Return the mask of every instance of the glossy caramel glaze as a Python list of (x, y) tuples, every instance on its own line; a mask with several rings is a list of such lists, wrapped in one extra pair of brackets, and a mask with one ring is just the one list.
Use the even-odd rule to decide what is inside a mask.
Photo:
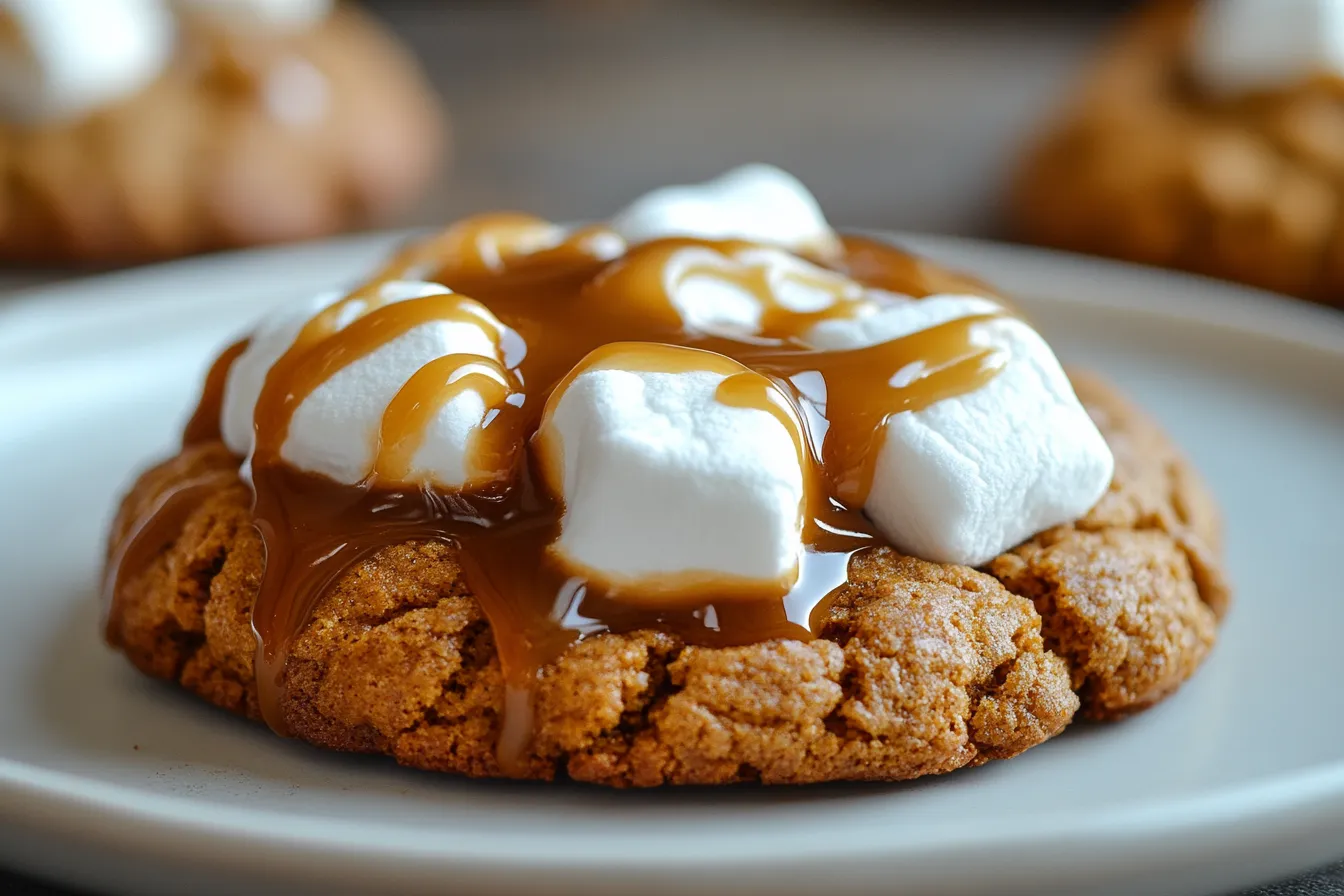
[(250, 339), (241, 339), (225, 349), (212, 365), (207, 375), (197, 407), (185, 428), (183, 436), (183, 446), (188, 447), (208, 442), (221, 441), (221, 418), (228, 375), (235, 360), (246, 351), (250, 343)]

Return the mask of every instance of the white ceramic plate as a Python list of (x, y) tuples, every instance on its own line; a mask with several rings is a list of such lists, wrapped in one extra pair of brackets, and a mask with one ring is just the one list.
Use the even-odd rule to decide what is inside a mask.
[(401, 770), (381, 759), (333, 756), (279, 738), (139, 676), (100, 643), (93, 586), (109, 511), (133, 471), (170, 449), (211, 352), (275, 300), (351, 280), (388, 246), (386, 236), (199, 260), (46, 289), (0, 307), (0, 863), (90, 887), (148, 893), (303, 892), (682, 893), (703, 890), (784, 894), (960, 892), (1215, 893), (1291, 873), (1344, 854), (1344, 648), (1344, 521), (1344, 315), (1205, 281), (1073, 257), (967, 242), (915, 238), (913, 244), (1012, 290), (1066, 357), (1106, 371), (1162, 419), (1207, 475), (1226, 506), (1230, 568), (1240, 596), (1211, 661), (1182, 693), (1150, 712), (1120, 725), (1080, 727), (1016, 760), (908, 785), (638, 792), (467, 782)]

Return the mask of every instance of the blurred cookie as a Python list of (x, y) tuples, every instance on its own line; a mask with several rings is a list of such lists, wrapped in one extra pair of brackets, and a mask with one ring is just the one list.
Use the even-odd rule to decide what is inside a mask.
[(1025, 239), (1052, 246), (1188, 270), (1344, 306), (1344, 234), (1339, 213), (1344, 186), (1344, 17), (1330, 11), (1339, 4), (1312, 0), (1155, 0), (1133, 17), (1110, 42), (1062, 118), (1031, 153), (1013, 188), (1009, 209), (1016, 232)]
[(46, 0), (41, 4), (6, 1), (0, 9), (0, 259), (26, 263), (128, 263), (195, 252), (314, 237), (386, 219), (412, 201), (440, 163), (444, 138), (443, 116), (414, 62), (379, 26), (350, 7), (331, 9), (325, 0), (179, 0), (169, 8), (160, 0), (101, 0), (95, 9), (78, 0)]

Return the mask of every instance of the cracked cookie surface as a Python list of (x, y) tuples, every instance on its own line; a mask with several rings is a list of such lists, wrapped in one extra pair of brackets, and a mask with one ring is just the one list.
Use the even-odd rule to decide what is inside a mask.
[[(597, 635), (577, 643), (542, 671), (534, 701), (534, 737), (518, 776), (623, 786), (907, 779), (1011, 757), (1061, 732), (1079, 712), (1101, 720), (1123, 716), (1162, 700), (1192, 674), (1212, 646), (1228, 594), (1217, 560), (1217, 510), (1198, 477), (1153, 423), (1099, 380), (1079, 373), (1077, 391), (1117, 454), (1116, 481), (1091, 514), (1074, 526), (1051, 530), (992, 562), (986, 571), (927, 563), (882, 548), (860, 555), (814, 641), (780, 640), (738, 647), (702, 648), (657, 631)], [(389, 547), (351, 568), (321, 600), (290, 654), (284, 710), (292, 733), (322, 748), (388, 754), (407, 766), (479, 777), (503, 775), (495, 757), (506, 693), (489, 626), (466, 583), (455, 549), (437, 542)], [(251, 525), (249, 489), (233, 475), (238, 461), (221, 446), (179, 456), (146, 473), (127, 496), (113, 528), (113, 542), (168, 486), (218, 470), (222, 479), (144, 574), (123, 583), (111, 609), (109, 637), (144, 673), (172, 680), (220, 707), (258, 718), (250, 615), (263, 568), (262, 542)]]

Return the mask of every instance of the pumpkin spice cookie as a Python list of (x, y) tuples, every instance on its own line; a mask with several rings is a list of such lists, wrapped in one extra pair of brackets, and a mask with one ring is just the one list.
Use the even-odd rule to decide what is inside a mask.
[(1082, 89), (1026, 161), (1011, 195), (1010, 212), (1016, 232), (1025, 239), (1052, 246), (1188, 270), (1336, 305), (1344, 305), (1344, 233), (1340, 212), (1344, 179), (1344, 53), (1344, 23), (1335, 0), (1151, 0), (1111, 41), (1086, 78)]
[(126, 496), (109, 535), (107, 639), (143, 671), (324, 749), (386, 754), (411, 767), (478, 777), (563, 778), (614, 786), (909, 779), (1011, 757), (1060, 733), (1077, 716), (1116, 719), (1159, 702), (1193, 674), (1213, 645), (1229, 593), (1219, 568), (1218, 512), (1198, 476), (1148, 417), (1091, 376), (1067, 377), (1039, 336), (991, 296), (940, 291), (958, 278), (882, 243), (833, 233), (802, 186), (775, 169), (752, 167), (703, 186), (655, 191), (607, 223), (573, 230), (517, 214), (473, 218), (406, 249), (355, 292), (282, 308), (216, 363), (180, 454), (145, 473)]
[(411, 202), (440, 163), (443, 119), (414, 61), (374, 22), (350, 7), (317, 0), (46, 0), (38, 4), (5, 0), (0, 12), (0, 259), (31, 264), (70, 263), (123, 264), (208, 250), (314, 237), (385, 219)]

